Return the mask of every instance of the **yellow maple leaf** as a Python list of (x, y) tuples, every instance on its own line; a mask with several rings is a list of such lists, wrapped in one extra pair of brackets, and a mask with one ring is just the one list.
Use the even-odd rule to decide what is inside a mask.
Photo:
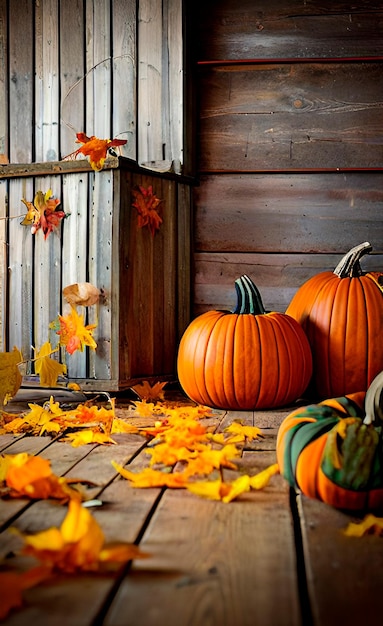
[(372, 514), (367, 514), (361, 522), (357, 523), (350, 522), (344, 531), (343, 531), (346, 536), (353, 537), (362, 537), (363, 535), (370, 534), (381, 536), (383, 535), (383, 518), (379, 518)]
[(231, 425), (225, 429), (225, 432), (232, 434), (241, 435), (245, 439), (251, 441), (258, 438), (263, 436), (261, 431), (258, 427), (248, 426), (242, 424), (234, 420)]
[(23, 552), (36, 558), (53, 572), (63, 572), (90, 571), (100, 569), (101, 564), (109, 561), (126, 562), (134, 558), (141, 558), (148, 556), (132, 545), (123, 543), (108, 547), (105, 543), (104, 535), (101, 528), (88, 509), (83, 507), (78, 500), (70, 500), (67, 513), (60, 528), (52, 527), (44, 531), (31, 535), (22, 535), (25, 543)]
[(78, 447), (82, 445), (87, 445), (92, 443), (105, 444), (115, 444), (117, 443), (106, 434), (89, 429), (85, 429), (77, 432), (66, 434), (65, 440), (70, 441), (73, 447)]
[(139, 432), (137, 427), (127, 422), (120, 418), (115, 417), (113, 420), (111, 432), (113, 434), (124, 433), (128, 433), (135, 434)]
[(236, 479), (230, 483), (226, 483), (220, 479), (221, 478), (211, 481), (204, 481), (192, 482), (185, 485), (187, 489), (196, 495), (215, 500), (220, 500), (225, 503), (229, 503), (243, 493), (248, 492), (250, 488), (250, 481), (249, 476), (245, 475)]
[(272, 464), (257, 474), (250, 477), (250, 487), (253, 489), (263, 489), (269, 482), (272, 476), (279, 473), (279, 464)]
[(58, 362), (57, 360), (50, 358), (53, 353), (58, 351), (58, 349), (53, 350), (50, 343), (47, 340), (36, 353), (35, 362), (35, 371), (39, 376), (41, 386), (55, 387), (58, 377), (66, 374), (66, 366)]
[(23, 360), (21, 353), (15, 346), (11, 352), (0, 352), (0, 407), (6, 405), (9, 400), (16, 394), (22, 383), (22, 377), (18, 366)]
[(133, 472), (112, 461), (112, 465), (120, 475), (133, 483), (135, 487), (142, 488), (157, 487), (161, 487), (165, 486), (173, 488), (180, 488), (185, 486), (188, 478), (181, 472), (164, 472), (150, 468), (146, 468), (140, 472)]

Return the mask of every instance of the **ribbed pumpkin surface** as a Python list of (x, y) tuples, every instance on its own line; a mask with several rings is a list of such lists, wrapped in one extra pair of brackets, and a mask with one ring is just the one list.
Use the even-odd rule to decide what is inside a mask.
[(312, 367), (311, 351), (306, 336), (297, 322), (285, 314), (276, 312), (258, 315), (248, 314), (240, 314), (218, 311), (208, 311), (192, 321), (181, 339), (178, 355), (178, 377), (181, 385), (188, 396), (196, 402), (208, 406), (238, 410), (268, 408), (284, 405), (296, 400), (305, 390), (311, 377)]
[(374, 378), (383, 368), (383, 351), (382, 347), (383, 329), (383, 298), (382, 287), (378, 282), (383, 274), (376, 273), (364, 274), (359, 267), (359, 257), (371, 250), (371, 246), (367, 242), (352, 249), (344, 258), (334, 272), (323, 272), (313, 277), (301, 286), (293, 298), (286, 311), (302, 325), (311, 346), (313, 358), (313, 385), (316, 397), (323, 398), (337, 397), (367, 389)]

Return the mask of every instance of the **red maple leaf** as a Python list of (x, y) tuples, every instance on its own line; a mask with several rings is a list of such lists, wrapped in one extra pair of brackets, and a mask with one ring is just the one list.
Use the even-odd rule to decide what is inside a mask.
[(162, 200), (157, 197), (153, 192), (152, 186), (145, 188), (141, 186), (137, 186), (132, 191), (134, 199), (132, 206), (137, 209), (138, 215), (137, 222), (138, 228), (148, 227), (153, 237), (157, 230), (159, 230), (160, 225), (163, 221), (158, 211), (158, 208)]

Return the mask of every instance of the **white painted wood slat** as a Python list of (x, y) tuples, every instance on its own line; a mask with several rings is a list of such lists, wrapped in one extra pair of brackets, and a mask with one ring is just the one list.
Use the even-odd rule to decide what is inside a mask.
[(33, 179), (27, 179), (14, 179), (9, 181), (9, 225), (8, 229), (9, 243), (8, 252), (9, 256), (8, 261), (8, 301), (9, 305), (8, 316), (9, 347), (17, 346), (25, 359), (31, 358), (31, 345), (33, 341), (33, 307), (32, 303), (33, 259), (33, 248), (34, 242), (30, 227), (21, 225), (22, 215), (28, 211), (21, 199), (33, 202), (34, 193), (33, 188)]
[[(63, 176), (63, 190), (62, 207), (67, 215), (62, 226), (63, 230), (62, 241), (62, 288), (75, 283), (87, 282), (87, 270), (88, 266), (87, 259), (88, 235), (88, 174), (70, 174)], [(67, 367), (67, 374), (69, 378), (86, 378), (87, 372), (86, 351), (82, 352), (78, 351), (71, 355), (62, 350), (62, 357)], [(67, 302), (62, 298), (61, 310), (65, 315), (70, 308)]]
[(162, 0), (141, 0), (139, 4), (138, 25), (138, 141), (138, 162), (147, 164), (151, 161), (163, 160), (162, 117), (162, 28)]
[(134, 159), (136, 158), (136, 38), (136, 0), (114, 0), (112, 4), (113, 14), (112, 18), (113, 38), (112, 42), (113, 68), (112, 79), (113, 83), (112, 102), (112, 132), (113, 138), (127, 139), (128, 143), (121, 147), (121, 155)]
[[(105, 293), (105, 301), (89, 308), (89, 324), (97, 324), (94, 334), (97, 344), (97, 351), (89, 350), (90, 372), (90, 378), (110, 380), (111, 376), (111, 337), (112, 311), (110, 306), (112, 290), (112, 272), (113, 236), (112, 226), (113, 210), (113, 171), (102, 171), (90, 176), (89, 229), (89, 281)], [(117, 317), (117, 312), (113, 312)]]
[(59, 42), (58, 33), (58, 0), (41, 0), (36, 4), (35, 21), (35, 49), (36, 61), (35, 84), (35, 142), (36, 146), (35, 161), (54, 161), (58, 159), (59, 149), (59, 80), (58, 57)]
[(7, 205), (6, 207), (8, 188), (8, 182), (5, 180), (1, 180), (0, 183), (0, 352), (5, 351), (6, 349), (6, 337), (7, 315), (6, 297), (7, 289), (7, 249), (8, 245), (6, 237), (7, 228), (6, 224), (7, 218)]

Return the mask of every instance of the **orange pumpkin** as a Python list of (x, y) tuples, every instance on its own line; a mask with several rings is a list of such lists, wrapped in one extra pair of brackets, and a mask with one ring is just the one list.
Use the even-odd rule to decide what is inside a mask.
[(383, 371), (373, 382), (366, 394), (362, 392), (298, 408), (284, 419), (279, 429), (277, 439), (277, 459), (281, 473), (291, 485), (309, 497), (318, 499), (337, 508), (355, 511), (383, 511), (383, 446), (381, 432)]
[(297, 399), (305, 390), (312, 374), (312, 361), (310, 347), (301, 326), (287, 314), (276, 312), (266, 313), (258, 290), (249, 277), (243, 276), (235, 281), (238, 301), (236, 309), (232, 312), (215, 310), (204, 313), (193, 320), (186, 330), (180, 342), (177, 364), (179, 381), (186, 394), (197, 403), (213, 407), (238, 410), (269, 408), (286, 405)]
[(329, 271), (320, 273), (304, 283), (296, 293), (286, 311), (302, 325), (311, 346), (313, 358), (313, 392), (317, 398), (340, 396), (367, 389), (374, 378), (383, 368), (382, 338), (383, 334), (383, 273), (363, 273), (360, 264), (360, 258), (372, 250), (371, 244), (365, 242), (350, 250), (342, 259), (333, 272)]

